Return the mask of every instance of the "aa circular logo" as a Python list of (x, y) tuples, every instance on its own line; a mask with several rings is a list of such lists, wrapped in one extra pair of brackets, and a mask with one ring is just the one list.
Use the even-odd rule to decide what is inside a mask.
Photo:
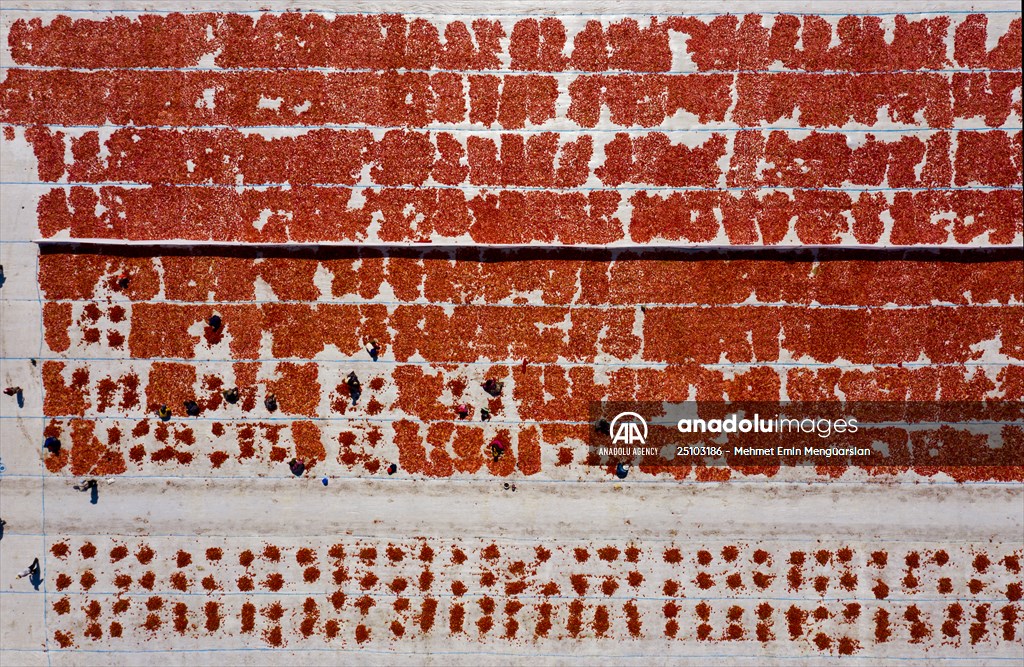
[(645, 444), (648, 436), (648, 426), (646, 420), (636, 412), (621, 412), (613, 419), (610, 425), (610, 431), (612, 435), (612, 444), (639, 445)]

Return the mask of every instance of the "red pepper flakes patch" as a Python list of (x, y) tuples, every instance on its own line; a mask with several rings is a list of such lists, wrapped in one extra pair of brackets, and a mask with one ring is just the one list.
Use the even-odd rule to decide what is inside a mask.
[(70, 553), (70, 549), (66, 543), (62, 542), (59, 542), (52, 545), (50, 550), (53, 555), (58, 558), (62, 560), (66, 559), (68, 554)]
[(276, 626), (264, 632), (264, 638), (271, 646), (278, 647), (285, 645), (282, 638), (282, 630), (280, 626)]
[(264, 580), (263, 585), (270, 590), (275, 592), (280, 590), (283, 587), (284, 581), (283, 575), (279, 573), (272, 573)]
[(85, 612), (85, 617), (91, 621), (95, 621), (103, 611), (96, 600), (91, 600), (83, 609)]
[(212, 601), (208, 601), (204, 606), (204, 611), (206, 618), (205, 627), (208, 632), (214, 632), (220, 628), (221, 617), (219, 613), (219, 603)]
[(88, 570), (81, 575), (79, 583), (83, 590), (87, 591), (91, 589), (96, 582), (96, 578), (91, 570)]
[(190, 583), (189, 579), (181, 572), (174, 572), (170, 578), (171, 586), (176, 590), (183, 591), (187, 591)]
[(363, 596), (353, 604), (359, 610), (361, 615), (366, 616), (369, 612), (376, 604), (376, 602), (370, 596)]
[(246, 602), (242, 605), (241, 616), (241, 631), (244, 633), (251, 633), (255, 626), (256, 606), (250, 602)]
[(434, 550), (426, 544), (423, 544), (418, 555), (419, 560), (422, 562), (429, 563), (433, 561), (434, 555)]
[(275, 602), (265, 607), (262, 611), (263, 615), (267, 617), (271, 621), (275, 622), (281, 619), (284, 614), (284, 609), (280, 602)]

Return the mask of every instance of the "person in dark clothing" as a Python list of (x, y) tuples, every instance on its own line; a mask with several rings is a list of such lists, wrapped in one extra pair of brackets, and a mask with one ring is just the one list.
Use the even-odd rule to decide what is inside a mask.
[(491, 378), (489, 378), (484, 382), (482, 386), (485, 392), (492, 396), (496, 397), (501, 394), (503, 387), (503, 383)]
[(301, 476), (305, 471), (306, 467), (303, 461), (297, 459), (293, 459), (288, 463), (291, 473), (296, 476)]
[(166, 421), (170, 419), (172, 413), (166, 404), (160, 406), (158, 411), (158, 415), (161, 420)]
[(81, 482), (73, 486), (74, 490), (85, 492), (93, 489), (98, 487), (98, 483), (96, 479), (88, 479)]
[(358, 378), (354, 372), (350, 372), (347, 377), (346, 381), (353, 404), (357, 402), (361, 394), (361, 384)]
[(468, 405), (463, 403), (456, 406), (456, 412), (459, 419), (463, 420), (468, 418), (470, 414), (470, 409)]
[(43, 447), (50, 455), (59, 455), (61, 447), (61, 442), (56, 437), (50, 436), (45, 438)]
[(125, 271), (118, 275), (117, 284), (120, 289), (125, 289), (129, 286), (130, 282), (130, 274), (126, 271)]
[(278, 406), (277, 400), (275, 394), (271, 393), (266, 396), (264, 402), (266, 409), (270, 412), (274, 412), (277, 410)]
[(481, 421), (490, 421), (491, 417), (491, 411), (486, 407), (482, 407), (480, 413)]
[(366, 344), (366, 348), (369, 354), (374, 361), (378, 360), (380, 352), (380, 345), (374, 338)]
[(17, 580), (25, 577), (34, 577), (38, 575), (40, 571), (39, 559), (35, 558), (28, 568), (24, 570), (17, 575)]
[(17, 396), (22, 393), (22, 388), (19, 386), (11, 386), (4, 389), (3, 393), (8, 396)]
[(505, 452), (506, 448), (504, 444), (498, 439), (494, 439), (490, 444), (490, 449), (492, 457), (494, 462), (496, 462), (502, 457)]
[(388, 466), (387, 470), (388, 476), (393, 475), (397, 472), (398, 468), (397, 464), (392, 463)]
[(215, 314), (210, 317), (208, 321), (208, 325), (215, 331), (219, 330), (222, 326), (222, 319), (219, 315)]
[(606, 435), (610, 435), (610, 424), (605, 418), (601, 418), (597, 420), (594, 426), (595, 431), (599, 434)]
[(187, 415), (193, 417), (197, 417), (200, 413), (200, 407), (198, 403), (194, 400), (184, 401), (184, 407)]
[(619, 463), (616, 467), (616, 476), (620, 479), (624, 479), (628, 476), (629, 464), (623, 463)]
[(239, 393), (238, 388), (234, 387), (224, 391), (223, 396), (226, 402), (230, 404), (234, 404), (238, 402), (239, 398)]

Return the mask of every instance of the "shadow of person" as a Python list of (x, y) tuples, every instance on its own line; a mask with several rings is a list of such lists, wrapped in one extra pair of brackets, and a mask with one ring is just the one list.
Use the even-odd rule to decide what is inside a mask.
[(2, 540), (4, 535), (5, 527), (5, 521), (1, 520), (0, 521), (0, 540)]
[(90, 503), (94, 505), (98, 504), (98, 499), (99, 495), (98, 490), (98, 484), (91, 485), (90, 494)]
[(36, 568), (31, 574), (29, 580), (35, 590), (39, 591), (42, 581), (41, 568)]
[(17, 404), (19, 408), (24, 408), (25, 402), (24, 395), (22, 391), (17, 391), (16, 398)]

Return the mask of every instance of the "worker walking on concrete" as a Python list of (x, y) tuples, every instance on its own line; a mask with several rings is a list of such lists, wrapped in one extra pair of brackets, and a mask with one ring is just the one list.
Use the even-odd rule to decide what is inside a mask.
[(361, 384), (358, 377), (354, 372), (350, 372), (347, 377), (346, 381), (353, 404), (356, 403), (361, 394)]
[(24, 570), (17, 575), (17, 580), (25, 577), (34, 577), (39, 574), (40, 570), (39, 559), (35, 558), (28, 568)]
[(88, 479), (81, 482), (73, 486), (74, 490), (84, 492), (92, 490), (98, 488), (98, 483), (96, 479)]

